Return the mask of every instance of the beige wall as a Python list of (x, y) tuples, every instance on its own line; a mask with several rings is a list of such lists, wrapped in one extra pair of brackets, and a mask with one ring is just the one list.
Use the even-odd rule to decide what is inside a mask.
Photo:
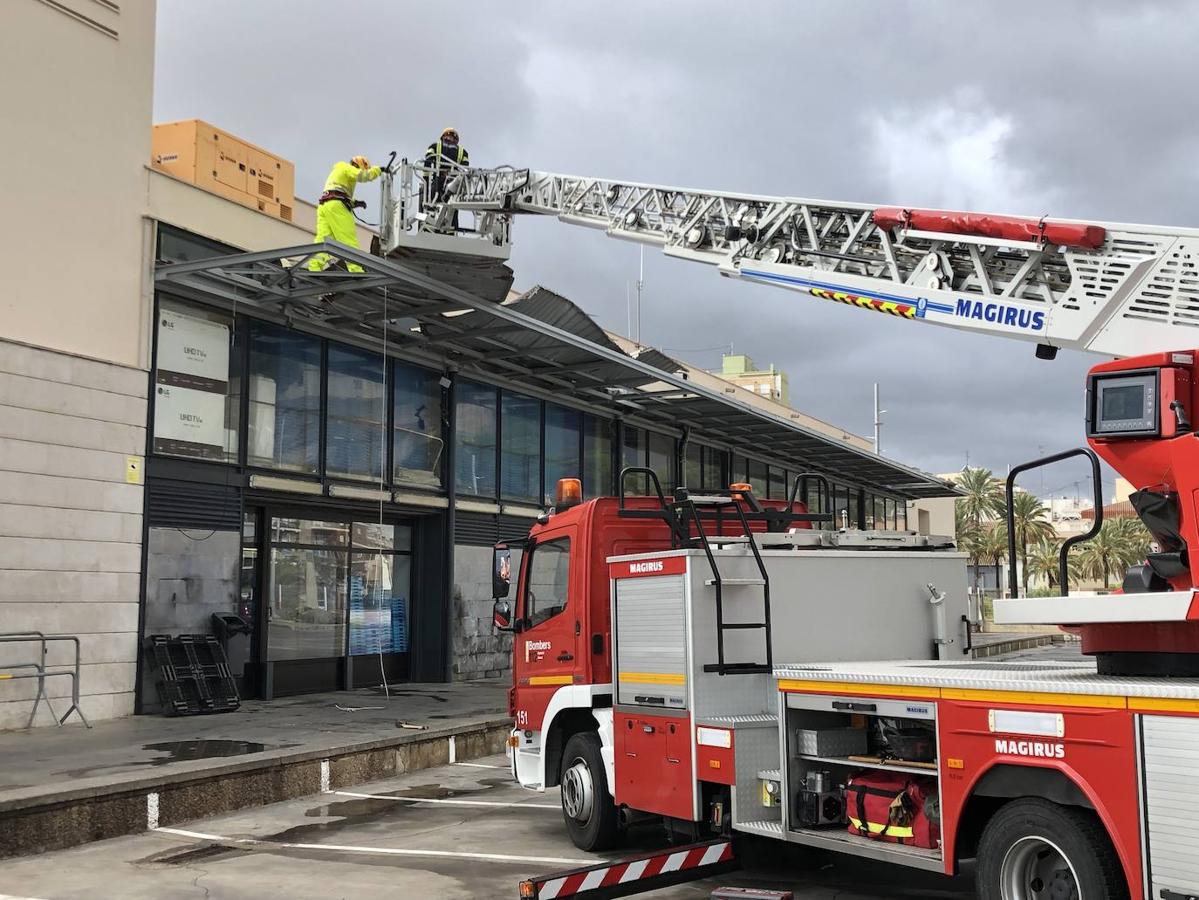
[(952, 498), (934, 498), (907, 502), (908, 529), (924, 534), (945, 535), (956, 538), (955, 506), (956, 500)]
[(0, 327), (5, 338), (130, 366), (143, 365), (142, 220), (150, 139), (155, 16), (155, 0), (121, 0), (118, 11), (94, 0), (6, 0), (0, 4), (0, 83), (9, 86), (4, 99), (4, 138), (0, 143), (0, 167), (5, 173), (5, 215), (0, 222), (6, 260), (6, 288), (0, 296)]
[[(147, 376), (145, 372), (0, 340), (0, 631), (36, 631), (79, 635), (82, 642), (82, 708), (92, 720), (132, 713), (139, 602)], [(0, 730), (23, 726), (31, 710), (35, 681), (0, 682)], [(37, 645), (22, 644), (0, 647), (0, 665), (36, 661)], [(47, 680), (48, 695), (55, 698), (69, 696), (69, 679), (58, 677)], [(56, 644), (47, 660), (53, 667), (70, 663), (66, 645)], [(43, 708), (36, 725), (54, 724)], [(61, 715), (66, 705), (55, 703)]]

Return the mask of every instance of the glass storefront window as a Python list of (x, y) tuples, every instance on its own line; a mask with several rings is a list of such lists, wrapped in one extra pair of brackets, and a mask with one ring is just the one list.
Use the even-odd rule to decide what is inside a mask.
[(787, 472), (782, 469), (771, 465), (768, 472), (768, 486), (769, 490), (768, 497), (771, 499), (784, 500), (788, 500)]
[(373, 553), (351, 553), (349, 575), (349, 655), (404, 653), (409, 651), (409, 587), (411, 583), (411, 558), (405, 555), (380, 552)]
[(346, 346), (330, 344), (328, 351), (328, 386), (326, 440), (326, 472), (330, 475), (380, 482), (383, 472), (385, 404), (384, 360), (381, 356)]
[(657, 475), (664, 493), (668, 495), (673, 491), (676, 481), (676, 446), (675, 439), (670, 436), (649, 432), (648, 437), (648, 465)]
[(402, 525), (355, 522), (352, 527), (351, 536), (354, 550), (387, 550), (410, 551), (412, 547), (412, 527)]
[(861, 528), (861, 512), (860, 491), (855, 488), (851, 488), (849, 492), (849, 527), (854, 529)]
[(154, 399), (153, 450), (160, 454), (231, 463), (237, 461), (240, 414), (240, 348), (237, 343), (232, 318), (224, 314), (163, 300), (160, 304), (156, 330), (157, 344), (154, 378)]
[(312, 659), (343, 656), (345, 651), (348, 552), (343, 550), (277, 546), (270, 549), (271, 568), (268, 625), (268, 660)]
[(457, 493), (466, 496), (494, 497), (496, 492), (496, 388), (467, 381), (460, 381), (457, 386), (456, 429), (457, 477)]
[(692, 491), (700, 490), (702, 483), (702, 459), (704, 447), (689, 440), (685, 447), (684, 468), (682, 482), (685, 487)]
[[(621, 453), (621, 470), (631, 467), (646, 467), (646, 434), (642, 429), (631, 426), (624, 426)], [(627, 494), (636, 495), (644, 495), (648, 493), (649, 489), (648, 479), (643, 475), (635, 475), (629, 477), (624, 483), (624, 489)]]
[(746, 466), (747, 482), (751, 485), (754, 496), (760, 499), (767, 497), (767, 467), (765, 463), (754, 460), (746, 460)]
[(886, 529), (886, 523), (885, 502), (884, 498), (876, 496), (873, 499), (874, 528), (881, 530)]
[(557, 480), (568, 477), (581, 477), (580, 466), (580, 433), (581, 415), (578, 411), (547, 403), (545, 409), (545, 433), (544, 438), (545, 450), (544, 503), (548, 506), (554, 502)]
[(583, 415), (583, 485), (584, 495), (589, 497), (610, 495), (613, 491), (612, 470), (612, 451), (611, 424), (609, 420), (590, 415)]
[(727, 457), (727, 453), (706, 446), (703, 450), (703, 465), (702, 488), (713, 490), (721, 490), (727, 487), (724, 481), (723, 473), (725, 460)]
[(541, 495), (540, 456), (541, 444), (540, 425), (540, 402), (535, 399), (504, 391), (501, 396), (501, 457), (500, 466), (501, 498), (538, 503)]
[(322, 521), (283, 517), (272, 518), (271, 543), (292, 544), (324, 545), (341, 547), (348, 546), (350, 534), (349, 525), (342, 522)]
[(445, 448), (442, 433), (442, 390), (437, 373), (396, 361), (394, 365), (393, 454), (393, 478), (395, 483), (421, 487), (440, 488), (442, 484), (442, 462)]
[(253, 466), (316, 474), (318, 468), (321, 389), (320, 339), (255, 321), (250, 328), (248, 463)]

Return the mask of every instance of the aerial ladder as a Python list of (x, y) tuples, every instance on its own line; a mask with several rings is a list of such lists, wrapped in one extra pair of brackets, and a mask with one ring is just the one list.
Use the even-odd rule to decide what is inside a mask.
[[(713, 265), (721, 275), (770, 285), (892, 316), (1032, 342), (1039, 357), (1052, 359), (1060, 347), (1122, 357), (1199, 344), (1199, 229), (1021, 217), (707, 191), (513, 168), (461, 169), (448, 182), (443, 196), (433, 198), (422, 167), (405, 162), (386, 183), (380, 242), (385, 253), (406, 245), (506, 257), (513, 217), (522, 214), (555, 216), (564, 223), (603, 230), (609, 236), (659, 247), (668, 257)], [(474, 228), (453, 229), (454, 212), (474, 213)]]

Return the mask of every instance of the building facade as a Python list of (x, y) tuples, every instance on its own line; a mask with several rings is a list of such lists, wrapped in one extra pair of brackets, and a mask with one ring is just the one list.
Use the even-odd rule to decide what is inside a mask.
[(721, 377), (758, 395), (789, 406), (789, 393), (788, 378), (786, 372), (775, 368), (773, 364), (764, 369), (758, 369), (751, 358), (743, 354), (725, 354), (722, 358)]
[[(38, 91), (13, 94), (6, 122), (26, 139), (2, 143), (9, 171), (24, 171), (33, 145), (42, 171), (72, 174), (52, 185), (25, 178), (10, 186), (9, 201), (29, 218), (6, 217), (3, 227), (14, 260), (0, 326), (0, 630), (76, 635), (81, 639), (81, 706), (92, 720), (159, 710), (154, 673), (143, 649), (152, 635), (227, 631), (227, 653), (244, 695), (266, 698), (398, 681), (493, 678), (509, 672), (510, 639), (491, 628), (490, 547), (498, 539), (523, 534), (550, 501), (558, 477), (581, 476), (586, 494), (614, 493), (622, 466), (648, 466), (666, 489), (750, 483), (761, 497), (789, 497), (798, 474), (814, 466), (831, 476), (828, 495), (805, 486), (799, 498), (845, 527), (907, 527), (906, 500), (809, 459), (735, 450), (715, 431), (664, 426), (521, 386), (483, 369), (465, 375), (434, 355), (365, 340), (351, 325), (316, 329), (224, 297), (210, 302), (154, 286), (157, 267), (306, 243), (311, 237), (316, 208), (297, 198), (289, 221), (155, 170), (150, 166), (154, 12), (152, 0), (97, 5), (89, 0), (14, 0), (0, 9), (0, 28), (24, 38), (0, 64), (11, 80), (34, 68), (51, 45), (77, 65), (50, 72)], [(627, 352), (564, 298), (536, 288), (513, 300), (512, 308), (568, 324), (587, 340)], [(0, 682), (0, 729), (23, 726), (35, 694), (35, 680)], [(834, 428), (773, 406), (760, 410), (769, 431), (793, 426), (860, 450)], [(35, 644), (0, 647), (0, 667), (28, 662)], [(69, 682), (60, 677), (46, 682), (51, 699), (70, 695)], [(69, 665), (68, 645), (52, 645), (48, 664)], [(716, 384), (717, 377), (690, 370), (694, 384)], [(733, 407), (757, 408), (733, 395)]]

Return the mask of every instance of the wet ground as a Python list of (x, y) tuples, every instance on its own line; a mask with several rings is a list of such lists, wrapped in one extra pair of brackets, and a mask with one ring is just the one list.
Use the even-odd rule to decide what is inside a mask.
[[(0, 895), (57, 900), (92, 898), (201, 898), (205, 900), (282, 897), (292, 900), (375, 897), (515, 898), (520, 879), (589, 864), (600, 858), (577, 850), (565, 835), (556, 790), (542, 795), (524, 791), (512, 782), (501, 756), (497, 756), (194, 822), (133, 837), (97, 842), (73, 849), (5, 861), (0, 867)], [(802, 856), (779, 866), (778, 848), (771, 845), (763, 856), (772, 862), (716, 879), (664, 889), (644, 896), (667, 898), (706, 898), (715, 887), (727, 884), (793, 890), (798, 900), (970, 900), (969, 883), (830, 854)], [(646, 826), (632, 835), (631, 845), (612, 857), (663, 846), (659, 827)]]
[(110, 790), (147, 775), (164, 776), (221, 766), (238, 757), (277, 760), (302, 752), (345, 752), (363, 744), (421, 735), (420, 729), (397, 729), (397, 721), (420, 725), (432, 731), (450, 726), (506, 721), (506, 680), (406, 686), (391, 689), (389, 697), (373, 689), (261, 701), (246, 701), (240, 710), (221, 714), (185, 717), (141, 716), (97, 723), (90, 731), (79, 724), (0, 733), (0, 810), (8, 800), (82, 790)]

